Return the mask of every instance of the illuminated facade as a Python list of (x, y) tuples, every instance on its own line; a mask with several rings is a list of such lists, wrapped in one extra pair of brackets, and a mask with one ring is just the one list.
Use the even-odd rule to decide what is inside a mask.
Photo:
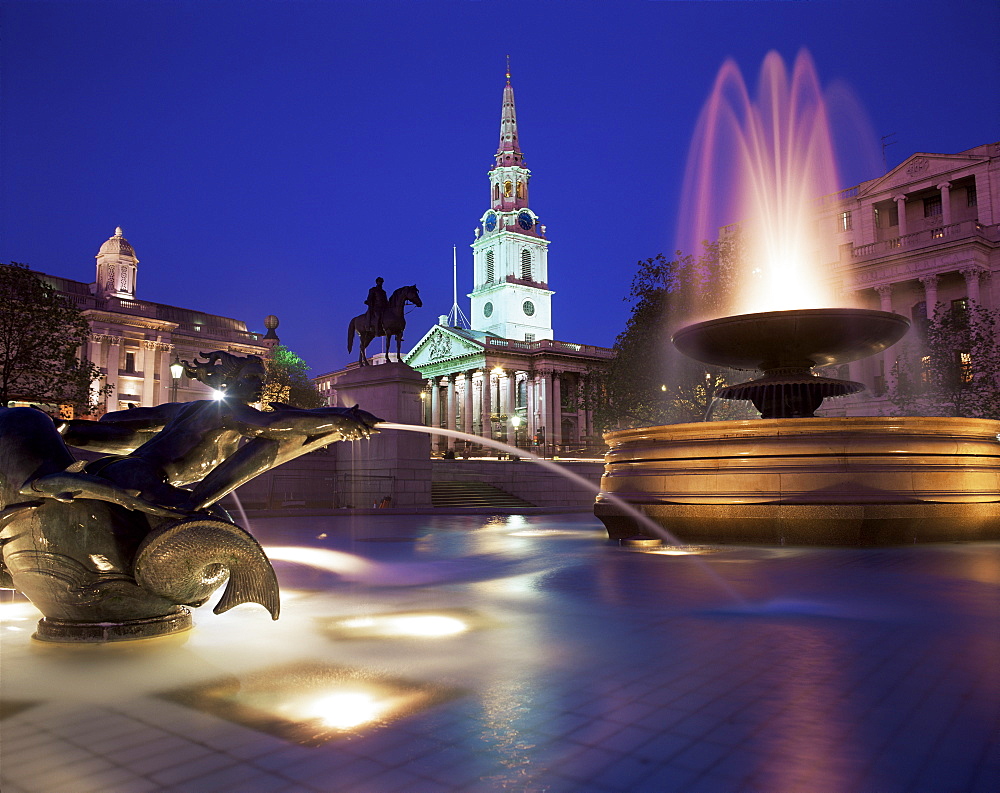
[[(1000, 143), (989, 143), (955, 154), (915, 153), (887, 174), (819, 200), (819, 222), (835, 230), (837, 247), (823, 256), (848, 297), (847, 301), (861, 307), (895, 312), (920, 321), (937, 307), (947, 307), (962, 301), (972, 301), (988, 309), (1000, 309)], [(895, 360), (893, 347), (884, 353), (849, 365), (849, 378), (869, 385), (868, 392), (833, 403), (824, 415), (869, 415), (886, 410), (885, 388)]]
[(139, 260), (132, 246), (118, 229), (101, 247), (96, 257), (96, 281), (87, 283), (42, 273), (41, 278), (74, 303), (88, 321), (92, 335), (82, 355), (102, 370), (101, 385), (108, 384), (112, 389), (97, 414), (137, 406), (152, 406), (166, 402), (206, 398), (210, 390), (202, 383), (183, 376), (174, 382), (169, 365), (176, 359), (192, 360), (202, 352), (225, 350), (235, 354), (265, 356), (278, 339), (272, 331), (267, 335), (250, 332), (243, 321), (198, 311), (138, 299), (135, 294)]

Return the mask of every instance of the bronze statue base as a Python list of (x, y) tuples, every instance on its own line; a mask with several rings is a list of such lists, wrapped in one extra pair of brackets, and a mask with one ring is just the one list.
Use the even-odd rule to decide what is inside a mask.
[(92, 622), (68, 621), (46, 618), (40, 620), (33, 638), (48, 642), (79, 643), (112, 642), (156, 637), (188, 631), (193, 625), (190, 609), (178, 607), (177, 611), (162, 616), (115, 622)]

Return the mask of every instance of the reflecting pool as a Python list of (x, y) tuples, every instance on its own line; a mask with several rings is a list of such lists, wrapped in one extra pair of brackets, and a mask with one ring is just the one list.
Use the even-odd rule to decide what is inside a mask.
[[(60, 646), (30, 641), (38, 612), (20, 600), (0, 603), (2, 668), (0, 787), (6, 793), (22, 791), (464, 791), (851, 791), (996, 790), (1000, 758), (994, 737), (1000, 701), (1000, 542), (867, 549), (767, 547), (620, 548), (591, 515), (318, 517), (253, 520), (252, 530), (270, 554), (282, 587), (282, 618), (274, 623), (262, 608), (248, 604), (216, 617), (207, 605), (195, 611), (195, 629), (187, 634), (107, 646)], [(706, 574), (706, 566), (742, 594), (737, 603)]]

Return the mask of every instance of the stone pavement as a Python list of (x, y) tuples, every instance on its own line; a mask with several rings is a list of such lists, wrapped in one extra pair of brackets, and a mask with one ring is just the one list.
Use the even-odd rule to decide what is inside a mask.
[[(1000, 544), (956, 544), (878, 549), (720, 548), (692, 556), (628, 551), (606, 542), (600, 524), (588, 515), (403, 517), (260, 519), (251, 527), (271, 554), (283, 586), (283, 611), (276, 623), (254, 605), (215, 616), (207, 605), (196, 611), (196, 628), (184, 636), (97, 647), (63, 647), (29, 640), (37, 612), (9, 596), (0, 606), (2, 679), (0, 706), (0, 788), (4, 793), (281, 792), (567, 791), (817, 793), (996, 793), (1000, 781)], [(735, 601), (712, 576), (719, 576), (747, 602)]]

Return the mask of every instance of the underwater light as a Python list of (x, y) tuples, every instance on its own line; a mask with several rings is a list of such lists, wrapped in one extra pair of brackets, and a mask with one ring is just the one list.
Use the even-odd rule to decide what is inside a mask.
[(309, 716), (319, 719), (326, 726), (344, 730), (351, 729), (376, 720), (388, 707), (387, 703), (381, 702), (369, 692), (342, 691), (324, 697), (309, 706)]
[(369, 616), (351, 618), (334, 623), (335, 627), (362, 634), (365, 638), (402, 636), (431, 638), (456, 635), (468, 631), (469, 625), (458, 617), (429, 613), (412, 613)]

